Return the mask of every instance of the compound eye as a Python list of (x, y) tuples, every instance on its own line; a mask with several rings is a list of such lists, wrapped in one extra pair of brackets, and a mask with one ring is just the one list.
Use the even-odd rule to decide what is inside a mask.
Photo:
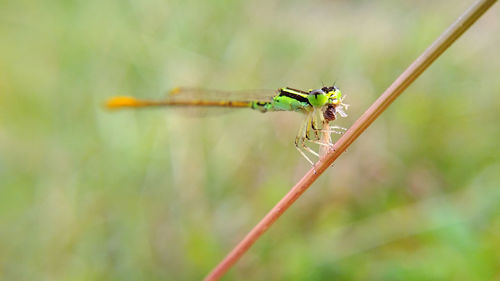
[(328, 97), (323, 90), (319, 89), (315, 90), (313, 90), (309, 92), (308, 100), (311, 105), (315, 107), (320, 107), (327, 103), (328, 99)]

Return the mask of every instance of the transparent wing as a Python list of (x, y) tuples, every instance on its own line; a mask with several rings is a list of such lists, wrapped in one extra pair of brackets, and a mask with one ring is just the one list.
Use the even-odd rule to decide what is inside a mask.
[(215, 101), (270, 101), (277, 94), (277, 90), (261, 89), (263, 90), (243, 90), (227, 91), (207, 89), (200, 88), (182, 87), (176, 87), (169, 92), (167, 96), (167, 100), (184, 101), (194, 100)]
[[(187, 106), (182, 112), (183, 115), (188, 116), (193, 116), (197, 117), (218, 115), (227, 113), (238, 107), (248, 107), (248, 103), (253, 101), (264, 102), (271, 101), (273, 97), (277, 94), (277, 91), (268, 89), (260, 90), (240, 90), (230, 91), (209, 89), (189, 87), (177, 87), (169, 91), (167, 95), (166, 100), (173, 103), (180, 102), (192, 103), (194, 106)], [(208, 107), (204, 107), (196, 106), (195, 104), (200, 101), (209, 102), (220, 103), (222, 106)], [(234, 106), (240, 103), (244, 106)], [(231, 101), (231, 105), (226, 104)]]
[(169, 109), (182, 108), (181, 112), (193, 115), (200, 116), (217, 113), (226, 112), (235, 108), (249, 108), (253, 102), (270, 102), (277, 91), (269, 90), (233, 91), (210, 90), (199, 88), (178, 87), (171, 90), (168, 94), (166, 98), (154, 100), (140, 99), (124, 96), (111, 98), (107, 103), (107, 107), (111, 109), (134, 108), (164, 108), (168, 107)]

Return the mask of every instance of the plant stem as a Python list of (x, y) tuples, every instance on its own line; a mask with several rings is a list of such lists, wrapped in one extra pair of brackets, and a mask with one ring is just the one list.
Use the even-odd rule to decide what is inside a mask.
[(475, 3), (461, 16), (403, 72), (334, 145), (332, 149), (316, 163), (315, 167), (308, 171), (304, 176), (265, 216), (221, 262), (205, 277), (204, 281), (210, 281), (219, 280), (222, 276), (289, 207), (307, 190), (310, 186), (367, 128), (417, 77), (421, 74), (458, 38), (487, 10), (497, 1), (495, 0), (480, 0)]
[[(327, 144), (331, 144), (332, 142), (331, 133), (329, 132), (330, 130), (330, 126), (329, 122), (323, 122), (323, 127), (322, 129), (324, 130), (321, 135), (321, 142)], [(320, 145), (319, 148), (319, 153), (320, 157), (324, 157), (328, 152), (328, 147), (323, 145)]]

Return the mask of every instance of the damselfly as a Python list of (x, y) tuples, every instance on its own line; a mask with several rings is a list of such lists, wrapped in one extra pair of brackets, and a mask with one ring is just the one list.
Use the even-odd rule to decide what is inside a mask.
[[(336, 126), (330, 126), (331, 122), (335, 120), (337, 116), (346, 117), (345, 109), (349, 106), (343, 103), (344, 98), (339, 88), (334, 86), (304, 91), (287, 87), (281, 88), (270, 93), (265, 91), (243, 92), (231, 92), (191, 88), (174, 88), (164, 100), (146, 100), (129, 97), (115, 97), (108, 100), (107, 107), (112, 109), (123, 108), (168, 107), (215, 107), (238, 108), (248, 108), (262, 112), (281, 111), (293, 111), (302, 113), (306, 116), (300, 127), (295, 140), (295, 145), (299, 152), (313, 165), (313, 161), (307, 156), (306, 151), (318, 157), (318, 153), (307, 145), (313, 143), (328, 147), (332, 146), (330, 134), (335, 133), (340, 134), (346, 129)], [(329, 135), (326, 140), (320, 137), (325, 134)]]

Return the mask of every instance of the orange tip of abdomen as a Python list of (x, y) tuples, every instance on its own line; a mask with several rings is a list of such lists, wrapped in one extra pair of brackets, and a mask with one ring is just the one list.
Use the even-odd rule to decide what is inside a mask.
[(136, 99), (132, 97), (121, 96), (119, 97), (114, 97), (108, 100), (106, 104), (106, 107), (110, 109), (114, 109), (124, 107), (135, 107), (140, 105), (140, 102)]

